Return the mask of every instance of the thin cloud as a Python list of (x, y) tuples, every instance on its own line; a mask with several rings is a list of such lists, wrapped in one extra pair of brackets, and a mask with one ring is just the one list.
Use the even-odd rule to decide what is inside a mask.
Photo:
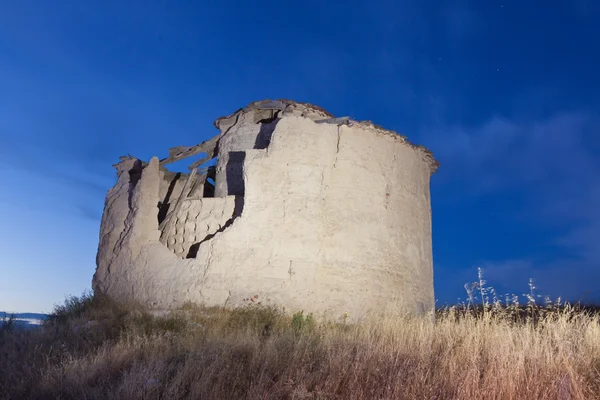
[(102, 207), (95, 207), (95, 208), (88, 205), (79, 205), (77, 208), (81, 217), (88, 220), (100, 222), (102, 215)]
[[(483, 266), (489, 279), (506, 289), (526, 283), (529, 278), (535, 278), (549, 295), (578, 299), (585, 295), (587, 299), (600, 299), (600, 291), (589, 283), (600, 279), (600, 254), (597, 243), (600, 231), (600, 166), (590, 143), (597, 140), (594, 135), (600, 127), (598, 116), (583, 112), (559, 114), (545, 120), (530, 122), (513, 121), (501, 118), (494, 118), (482, 126), (473, 128), (452, 127), (430, 131), (424, 135), (442, 166), (433, 183), (450, 192), (458, 186), (466, 190), (454, 194), (454, 201), (460, 201), (460, 197), (477, 198), (485, 195), (504, 194), (513, 190), (525, 199), (515, 218), (525, 223), (557, 230), (549, 246), (554, 247), (553, 260), (542, 259), (540, 255), (532, 253), (528, 259), (506, 260), (485, 260), (471, 267)], [(442, 197), (436, 201), (447, 201)]]

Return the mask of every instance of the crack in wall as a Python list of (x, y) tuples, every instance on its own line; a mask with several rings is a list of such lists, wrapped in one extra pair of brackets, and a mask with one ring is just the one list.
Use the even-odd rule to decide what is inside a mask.
[[(143, 172), (142, 164), (140, 160), (136, 160), (131, 168), (127, 173), (129, 174), (128, 191), (127, 193), (128, 197), (127, 201), (128, 203), (128, 212), (123, 224), (124, 227), (115, 243), (113, 250), (113, 255), (116, 256), (117, 252), (122, 246), (125, 240), (130, 234), (133, 228), (132, 221), (137, 208), (133, 206), (133, 197), (138, 183), (141, 179)], [(110, 271), (110, 264), (106, 270)]]
[(292, 260), (290, 260), (289, 262), (289, 266), (288, 273), (291, 280), (295, 274), (295, 273), (292, 267)]
[(336, 153), (334, 158), (333, 167), (334, 168), (336, 168), (338, 157), (338, 156), (340, 149), (341, 132), (340, 131), (341, 126), (339, 124), (337, 127), (337, 134)]
[(244, 196), (236, 196), (235, 198), (234, 209), (231, 217), (218, 229), (213, 233), (206, 235), (203, 239), (198, 242), (191, 245), (185, 258), (196, 258), (199, 249), (202, 244), (209, 241), (213, 238), (218, 234), (223, 232), (233, 224), (235, 220), (241, 216), (243, 210), (244, 202)]

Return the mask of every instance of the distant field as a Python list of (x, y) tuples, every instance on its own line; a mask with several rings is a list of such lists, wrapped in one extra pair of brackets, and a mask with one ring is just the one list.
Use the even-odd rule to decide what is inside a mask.
[(9, 313), (0, 311), (0, 327), (7, 323), (11, 318), (15, 318), (12, 322), (17, 326), (23, 328), (27, 328), (39, 326), (48, 318), (48, 314), (36, 313)]
[(117, 305), (104, 298), (83, 297), (70, 299), (56, 310), (46, 323), (38, 329), (15, 329), (4, 324), (0, 330), (0, 398), (123, 399), (527, 399), (600, 399), (600, 317), (589, 310), (554, 306), (454, 308), (437, 311), (436, 319), (398, 318), (377, 318), (357, 324), (350, 323), (352, 316), (345, 315), (334, 321), (318, 321), (305, 314), (286, 315), (275, 309), (256, 306), (236, 310), (190, 307), (162, 316), (155, 316), (139, 307)]

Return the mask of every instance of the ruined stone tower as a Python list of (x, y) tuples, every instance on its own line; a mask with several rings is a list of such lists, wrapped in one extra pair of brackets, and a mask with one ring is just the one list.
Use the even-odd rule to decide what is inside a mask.
[[(102, 219), (96, 272), (93, 281), (93, 289), (123, 301), (135, 300), (156, 308), (176, 307), (188, 301), (209, 305), (239, 306), (248, 299), (281, 306), (292, 312), (302, 310), (336, 316), (348, 312), (352, 316), (364, 316), (371, 312), (420, 313), (434, 308), (430, 198), (429, 181), (438, 164), (430, 152), (395, 133), (366, 122), (358, 122), (346, 117), (336, 118), (316, 106), (285, 100), (256, 102), (214, 122), (221, 134), (199, 145), (169, 149), (169, 157), (160, 160), (155, 157), (148, 162), (128, 157), (116, 165), (119, 180), (108, 192)], [(191, 165), (187, 175), (166, 170), (167, 164), (198, 154), (205, 156)]]

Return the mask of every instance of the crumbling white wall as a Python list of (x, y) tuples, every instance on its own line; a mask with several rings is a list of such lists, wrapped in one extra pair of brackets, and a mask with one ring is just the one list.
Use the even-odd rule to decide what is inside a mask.
[[(235, 215), (235, 196), (189, 201), (174, 234), (169, 237), (171, 249), (178, 241), (180, 225), (183, 243), (197, 243), (196, 258), (181, 259), (187, 249), (172, 251), (158, 241), (157, 205), (161, 178), (157, 158), (151, 160), (134, 188), (126, 171), (136, 160), (127, 160), (118, 165), (119, 181), (109, 193), (103, 219), (94, 288), (119, 299), (141, 301), (153, 307), (172, 307), (189, 301), (211, 305), (239, 305), (246, 298), (258, 295), (260, 301), (281, 305), (290, 311), (322, 312), (334, 317), (347, 312), (357, 317), (373, 312), (421, 312), (434, 308), (429, 182), (434, 162), (429, 153), (411, 145), (399, 136), (367, 124), (318, 124), (309, 118), (288, 114), (279, 119), (267, 149), (246, 150), (243, 165), (244, 195), (240, 215)], [(186, 224), (193, 223), (193, 240), (186, 240)]]
[(195, 248), (204, 241), (209, 239), (233, 221), (235, 206), (235, 196), (231, 196), (223, 198), (186, 199), (175, 216), (175, 223), (171, 232), (167, 233), (166, 246), (179, 257), (186, 258), (194, 256)]
[(264, 149), (269, 145), (274, 131), (279, 120), (276, 116), (290, 115), (299, 116), (313, 120), (319, 120), (331, 117), (331, 115), (323, 111), (297, 104), (292, 104), (284, 110), (279, 111), (269, 110), (250, 110), (246, 112), (237, 112), (228, 117), (219, 120), (218, 127), (221, 131), (218, 147), (219, 158), (216, 169), (216, 180), (215, 197), (223, 197), (229, 195), (243, 195), (245, 191), (243, 176), (243, 168), (247, 150)]
[(169, 211), (173, 209), (177, 200), (181, 194), (188, 174), (174, 173), (165, 174), (162, 170), (160, 174), (159, 197), (159, 222), (165, 218)]

